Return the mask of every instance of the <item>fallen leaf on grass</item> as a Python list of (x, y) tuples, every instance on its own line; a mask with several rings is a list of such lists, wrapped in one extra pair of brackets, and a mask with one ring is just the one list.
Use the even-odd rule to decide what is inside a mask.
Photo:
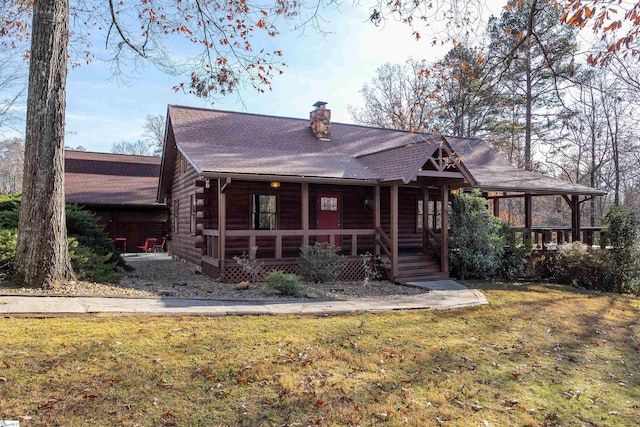
[(389, 414), (387, 413), (374, 413), (373, 416), (377, 419), (381, 420), (382, 421), (387, 421), (389, 418)]
[(54, 405), (54, 404), (58, 402), (58, 399), (48, 399), (48, 401), (39, 406), (39, 409), (52, 409)]

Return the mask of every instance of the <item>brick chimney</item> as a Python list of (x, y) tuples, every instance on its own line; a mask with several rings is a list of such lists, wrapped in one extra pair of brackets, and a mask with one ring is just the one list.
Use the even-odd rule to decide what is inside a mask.
[(325, 107), (327, 103), (325, 102), (319, 101), (312, 105), (316, 108), (316, 109), (310, 113), (310, 125), (312, 130), (317, 138), (322, 141), (331, 141), (331, 124), (330, 120), (331, 116), (331, 111)]

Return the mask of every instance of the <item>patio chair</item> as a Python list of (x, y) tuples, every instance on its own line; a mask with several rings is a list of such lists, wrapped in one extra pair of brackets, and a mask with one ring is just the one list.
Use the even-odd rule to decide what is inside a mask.
[(155, 238), (147, 238), (144, 245), (142, 246), (137, 246), (137, 249), (142, 252), (148, 253), (154, 251), (155, 246), (157, 239)]
[(164, 251), (164, 247), (166, 242), (166, 238), (164, 237), (162, 237), (159, 242), (154, 245), (153, 250), (155, 252), (162, 252)]

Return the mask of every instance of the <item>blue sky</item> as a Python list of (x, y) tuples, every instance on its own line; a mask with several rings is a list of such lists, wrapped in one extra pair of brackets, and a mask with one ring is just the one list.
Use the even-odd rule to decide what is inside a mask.
[[(173, 92), (172, 87), (184, 79), (165, 75), (149, 66), (127, 73), (132, 77), (123, 82), (113, 77), (109, 63), (98, 61), (69, 70), (67, 91), (66, 146), (82, 146), (91, 151), (109, 152), (113, 143), (141, 139), (146, 115), (165, 115), (168, 103), (291, 117), (307, 118), (313, 103), (319, 100), (328, 102), (332, 113), (332, 120), (338, 122), (351, 122), (348, 105), (361, 106), (362, 100), (359, 91), (375, 74), (375, 69), (386, 62), (399, 63), (409, 58), (434, 60), (444, 55), (451, 45), (433, 48), (428, 37), (416, 42), (410, 28), (397, 22), (387, 22), (379, 29), (367, 21), (369, 9), (363, 6), (355, 8), (346, 3), (337, 10), (330, 10), (324, 13), (327, 20), (325, 25), (326, 35), (310, 29), (303, 33), (281, 29), (281, 34), (277, 39), (268, 41), (284, 51), (283, 59), (288, 65), (284, 74), (274, 79), (271, 92), (260, 94), (250, 87), (219, 100), (213, 105), (194, 96)], [(488, 0), (492, 10), (499, 12), (503, 0)], [(490, 14), (485, 11), (485, 20)]]

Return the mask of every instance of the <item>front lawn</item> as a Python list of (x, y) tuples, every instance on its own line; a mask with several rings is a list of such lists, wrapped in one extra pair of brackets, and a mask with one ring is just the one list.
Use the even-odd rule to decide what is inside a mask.
[(477, 283), (490, 301), (490, 306), (441, 312), (415, 311), (384, 314), (331, 317), (227, 317), (223, 318), (117, 317), (85, 317), (40, 319), (0, 318), (0, 420), (21, 420), (21, 427), (46, 425), (83, 426), (111, 426), (318, 425), (322, 426), (373, 425), (403, 426), (446, 425), (502, 426), (513, 425), (636, 425), (640, 417), (640, 301), (626, 296), (581, 292), (567, 287), (534, 285), (508, 286)]

